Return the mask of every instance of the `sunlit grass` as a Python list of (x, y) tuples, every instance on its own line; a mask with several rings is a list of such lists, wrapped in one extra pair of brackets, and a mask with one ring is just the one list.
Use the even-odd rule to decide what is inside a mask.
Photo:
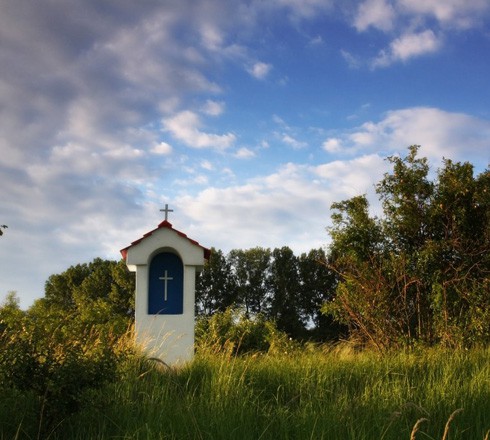
[[(463, 408), (451, 421), (446, 439), (483, 439), (490, 426), (490, 350), (462, 352), (445, 351), (437, 349), (408, 354), (398, 353), (381, 356), (371, 352), (355, 353), (348, 350), (324, 350), (316, 348), (290, 354), (237, 357), (226, 355), (202, 353), (189, 365), (179, 370), (171, 370), (139, 360), (126, 369), (125, 379), (92, 395), (92, 404), (79, 414), (66, 421), (58, 432), (59, 438), (190, 439), (408, 439), (413, 438), (442, 440), (448, 418), (456, 409)], [(419, 419), (428, 419), (419, 423), (414, 433), (414, 426)]]

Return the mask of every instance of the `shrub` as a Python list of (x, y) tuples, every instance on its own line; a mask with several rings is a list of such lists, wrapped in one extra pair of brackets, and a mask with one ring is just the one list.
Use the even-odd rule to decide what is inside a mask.
[[(124, 345), (121, 338), (114, 337), (91, 326), (83, 326), (78, 322), (68, 319), (60, 321), (50, 321), (48, 316), (42, 323), (25, 317), (21, 321), (9, 326), (4, 324), (0, 336), (0, 375), (1, 385), (5, 388), (10, 388), (22, 393), (36, 396), (39, 406), (38, 410), (39, 418), (38, 425), (43, 433), (49, 432), (65, 418), (79, 410), (83, 404), (85, 393), (89, 390), (96, 389), (109, 382), (116, 380), (118, 368), (121, 359), (130, 355), (132, 351), (129, 344)], [(56, 328), (52, 326), (57, 322)]]
[(257, 352), (274, 352), (289, 351), (293, 349), (297, 344), (290, 339), (285, 333), (278, 330), (274, 322), (268, 321), (261, 315), (257, 315), (253, 317), (247, 317), (244, 312), (233, 308), (230, 308), (223, 312), (220, 312), (208, 317), (200, 317), (196, 324), (196, 346), (198, 350), (210, 350), (214, 352), (225, 352), (229, 354), (241, 354)]

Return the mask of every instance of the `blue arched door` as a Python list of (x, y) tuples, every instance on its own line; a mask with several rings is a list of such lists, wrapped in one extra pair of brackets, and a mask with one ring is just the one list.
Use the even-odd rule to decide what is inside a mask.
[(167, 252), (163, 252), (154, 256), (150, 264), (149, 277), (149, 281), (148, 314), (183, 314), (183, 265), (181, 260), (177, 255)]

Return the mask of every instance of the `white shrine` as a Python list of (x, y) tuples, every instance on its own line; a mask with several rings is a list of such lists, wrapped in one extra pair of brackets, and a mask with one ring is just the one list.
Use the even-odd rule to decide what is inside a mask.
[(165, 212), (165, 220), (156, 228), (120, 251), (129, 269), (136, 273), (135, 314), (135, 326), (136, 342), (149, 356), (158, 358), (170, 365), (178, 365), (192, 359), (194, 352), (195, 298), (195, 285), (196, 275), (203, 267), (205, 260), (209, 259), (210, 251), (174, 228), (168, 221), (168, 213), (173, 211), (166, 206), (161, 211)]

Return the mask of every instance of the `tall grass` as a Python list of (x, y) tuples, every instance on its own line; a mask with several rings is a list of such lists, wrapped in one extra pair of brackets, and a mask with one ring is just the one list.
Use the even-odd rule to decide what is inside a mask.
[(356, 353), (343, 349), (331, 350), (312, 348), (288, 354), (235, 357), (222, 353), (200, 353), (192, 363), (178, 370), (169, 369), (146, 360), (135, 359), (124, 366), (123, 379), (87, 396), (90, 402), (81, 412), (66, 419), (52, 435), (52, 439), (262, 439), (357, 439), (361, 440), (418, 439), (448, 440), (465, 439), (483, 440), (490, 426), (490, 349), (484, 349), (461, 352), (445, 351), (440, 349), (426, 350), (415, 353), (397, 353), (381, 356), (368, 352)]

